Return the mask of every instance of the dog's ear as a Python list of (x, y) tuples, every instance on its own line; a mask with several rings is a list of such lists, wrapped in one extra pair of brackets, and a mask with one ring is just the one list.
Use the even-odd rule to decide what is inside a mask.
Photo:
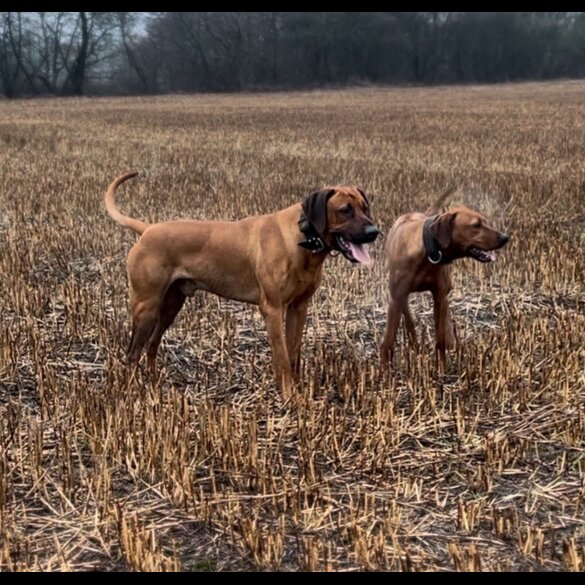
[(456, 213), (448, 212), (439, 216), (435, 222), (431, 225), (430, 230), (433, 236), (442, 249), (446, 249), (450, 245), (452, 237), (453, 226), (456, 215)]
[(313, 226), (316, 231), (321, 235), (326, 231), (327, 225), (327, 205), (328, 201), (335, 193), (335, 189), (324, 189), (312, 193), (306, 197), (302, 205), (303, 210), (307, 219)]
[(367, 197), (365, 193), (362, 189), (358, 188), (357, 189), (357, 190), (360, 194), (364, 200), (367, 206), (369, 207), (369, 205), (370, 205)]
[(355, 189), (360, 193), (366, 205), (366, 207), (365, 212), (366, 216), (371, 218), (371, 215), (370, 204), (367, 197), (365, 193), (362, 189), (358, 188)]

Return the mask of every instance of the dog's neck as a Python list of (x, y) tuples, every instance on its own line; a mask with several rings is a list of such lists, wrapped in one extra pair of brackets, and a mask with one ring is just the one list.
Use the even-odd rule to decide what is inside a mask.
[(305, 215), (304, 211), (302, 211), (298, 223), (299, 229), (305, 238), (304, 240), (298, 243), (299, 246), (315, 254), (322, 252), (328, 252), (330, 249), (321, 236), (315, 229), (313, 225), (309, 222)]
[(426, 259), (432, 264), (447, 264), (453, 260), (447, 255), (446, 250), (443, 250), (432, 234), (431, 229), (432, 224), (436, 221), (439, 216), (435, 215), (426, 220), (423, 227), (423, 241), (426, 254)]

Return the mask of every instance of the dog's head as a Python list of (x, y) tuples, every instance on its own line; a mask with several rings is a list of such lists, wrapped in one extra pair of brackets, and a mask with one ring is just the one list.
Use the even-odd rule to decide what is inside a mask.
[(508, 242), (509, 238), (505, 233), (499, 231), (490, 225), (488, 219), (476, 211), (463, 206), (457, 206), (440, 215), (430, 227), (431, 233), (443, 251), (453, 258), (470, 257), (481, 262), (492, 262), (496, 260), (495, 250), (501, 248)]
[(318, 233), (329, 248), (340, 251), (351, 262), (368, 264), (372, 261), (366, 245), (375, 241), (380, 231), (375, 225), (372, 218), (369, 203), (363, 191), (356, 187), (338, 186), (330, 188), (326, 188), (308, 195), (303, 202), (303, 209), (307, 219)]

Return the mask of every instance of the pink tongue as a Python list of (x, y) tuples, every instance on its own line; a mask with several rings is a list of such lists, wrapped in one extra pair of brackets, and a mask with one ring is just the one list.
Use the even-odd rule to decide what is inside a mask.
[(493, 251), (488, 251), (487, 254), (489, 258), (490, 262), (494, 262), (496, 259), (496, 253)]
[(349, 247), (355, 259), (360, 263), (368, 265), (372, 262), (371, 257), (367, 249), (366, 245), (362, 244), (357, 244), (348, 242)]

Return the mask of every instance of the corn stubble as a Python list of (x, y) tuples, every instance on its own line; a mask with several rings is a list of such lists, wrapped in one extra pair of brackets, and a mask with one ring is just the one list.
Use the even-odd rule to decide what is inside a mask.
[[(264, 95), (25, 101), (0, 104), (0, 321), (0, 570), (458, 570), (585, 570), (585, 327), (584, 278), (585, 84), (578, 82), (442, 89), (380, 89)], [(436, 371), (432, 353), (432, 310), (428, 297), (412, 299), (424, 349), (417, 355), (401, 342), (392, 374), (380, 375), (376, 350), (384, 328), (386, 293), (381, 241), (374, 244), (375, 265), (370, 269), (352, 267), (340, 257), (327, 261), (323, 286), (315, 296), (306, 330), (302, 387), (291, 404), (283, 407), (274, 385), (263, 322), (255, 308), (201, 294), (192, 299), (162, 343), (160, 379), (152, 384), (142, 370), (132, 378), (122, 359), (128, 336), (127, 289), (124, 259), (135, 238), (105, 216), (102, 195), (113, 176), (136, 168), (142, 175), (119, 193), (121, 209), (152, 222), (179, 217), (233, 218), (280, 209), (321, 184), (358, 183), (371, 195), (376, 218), (386, 232), (399, 213), (422, 209), (452, 180), (463, 186), (460, 201), (483, 211), (513, 236), (494, 266), (464, 261), (457, 264), (452, 302), (459, 344), (445, 372)]]

